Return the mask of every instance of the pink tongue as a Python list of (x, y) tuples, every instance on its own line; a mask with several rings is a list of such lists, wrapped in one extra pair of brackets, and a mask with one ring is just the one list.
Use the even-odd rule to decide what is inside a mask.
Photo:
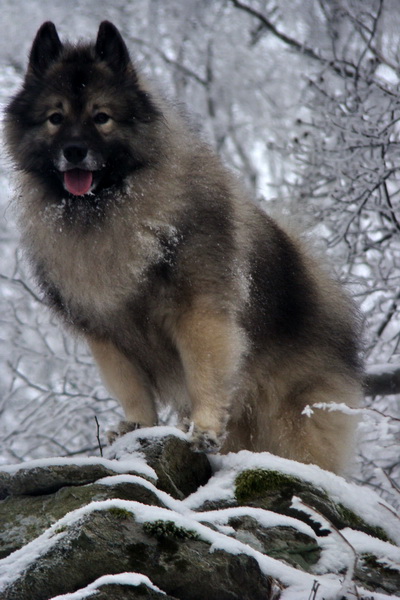
[(64, 183), (67, 189), (71, 194), (79, 196), (86, 194), (89, 191), (92, 184), (93, 178), (92, 172), (80, 169), (74, 169), (64, 172)]

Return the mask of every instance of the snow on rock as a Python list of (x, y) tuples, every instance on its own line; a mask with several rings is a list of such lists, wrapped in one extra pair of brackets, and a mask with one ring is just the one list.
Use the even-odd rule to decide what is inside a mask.
[(164, 592), (152, 584), (148, 577), (137, 573), (120, 573), (122, 574), (104, 576), (100, 577), (96, 581), (77, 592), (59, 595), (53, 598), (52, 600), (83, 600), (99, 591), (102, 586), (109, 585), (136, 586), (135, 587), (143, 585), (159, 593), (163, 596), (166, 596)]
[(177, 428), (168, 426), (161, 426), (157, 427), (140, 428), (126, 434), (119, 438), (109, 447), (105, 449), (106, 456), (113, 459), (123, 460), (125, 459), (130, 460), (132, 454), (137, 452), (141, 453), (143, 448), (142, 440), (149, 442), (153, 440), (158, 440), (170, 436), (184, 441), (188, 441), (188, 436), (184, 432)]
[(213, 478), (203, 487), (198, 490), (185, 501), (186, 505), (193, 509), (197, 509), (207, 502), (213, 501), (230, 501), (234, 500), (235, 480), (241, 472), (252, 469), (264, 469), (276, 471), (301, 479), (326, 492), (334, 502), (341, 503), (371, 524), (385, 529), (389, 537), (400, 544), (400, 521), (399, 516), (393, 513), (393, 508), (380, 497), (370, 489), (347, 481), (342, 477), (326, 471), (315, 465), (307, 465), (279, 457), (266, 452), (262, 453), (254, 453), (244, 450), (237, 453), (209, 457), (215, 473)]
[[(297, 600), (312, 597), (316, 600), (363, 597), (378, 600), (400, 597), (400, 521), (392, 508), (372, 492), (312, 465), (305, 465), (264, 453), (256, 454), (246, 451), (211, 458), (212, 470), (204, 471), (204, 456), (192, 452), (184, 434), (172, 428), (154, 428), (130, 433), (119, 440), (107, 452), (116, 458), (54, 459), (5, 467), (0, 475), (8, 480), (0, 504), (0, 518), (5, 525), (5, 539), (0, 544), (0, 597), (5, 600), (82, 600), (101, 591), (101, 598), (116, 599), (123, 586), (140, 584), (149, 596), (190, 600), (263, 599)], [(37, 488), (22, 486), (17, 479), (30, 471), (35, 474)], [(93, 477), (71, 477), (71, 465), (78, 470), (93, 469)], [(41, 484), (41, 477), (57, 483), (52, 489)], [(58, 477), (47, 477), (55, 469)], [(195, 484), (193, 470), (199, 476)]]
[(26, 462), (1, 466), (1, 473), (15, 474), (24, 470), (28, 471), (33, 469), (51, 467), (76, 466), (80, 467), (87, 466), (100, 465), (111, 471), (119, 473), (124, 473), (134, 471), (148, 477), (156, 479), (157, 477), (155, 471), (147, 464), (143, 457), (138, 454), (133, 457), (127, 457), (127, 460), (116, 461), (95, 457), (63, 458), (50, 458), (38, 459)]

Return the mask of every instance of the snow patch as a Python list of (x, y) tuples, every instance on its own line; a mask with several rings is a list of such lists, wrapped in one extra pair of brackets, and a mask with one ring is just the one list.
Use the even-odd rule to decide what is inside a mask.
[(195, 515), (182, 501), (175, 499), (167, 493), (159, 489), (149, 481), (138, 476), (130, 475), (117, 475), (115, 476), (109, 476), (96, 481), (97, 485), (113, 486), (117, 484), (128, 483), (138, 484), (146, 488), (150, 491), (154, 493), (157, 497), (168, 509), (176, 511), (182, 514)]
[(315, 465), (309, 465), (278, 457), (267, 452), (255, 453), (245, 450), (236, 453), (232, 453), (225, 455), (217, 455), (209, 457), (215, 475), (207, 483), (183, 501), (188, 508), (195, 510), (208, 502), (222, 501), (235, 502), (235, 479), (242, 472), (249, 469), (262, 469), (279, 471), (290, 476), (296, 477), (308, 482), (326, 492), (334, 502), (342, 504), (353, 511), (370, 524), (384, 529), (389, 537), (400, 544), (400, 521), (393, 512), (393, 508), (372, 490), (347, 481), (342, 477), (330, 472), (326, 471)]
[(106, 456), (111, 459), (124, 460), (129, 460), (129, 457), (134, 453), (140, 456), (142, 451), (142, 445), (141, 440), (145, 440), (146, 442), (168, 436), (173, 436), (184, 441), (188, 441), (188, 435), (178, 428), (169, 426), (158, 426), (156, 427), (140, 428), (125, 434), (116, 440), (111, 446), (106, 448), (105, 451)]
[(0, 471), (11, 474), (14, 474), (21, 470), (25, 470), (56, 466), (67, 466), (71, 465), (78, 466), (88, 466), (101, 465), (108, 469), (117, 473), (125, 473), (128, 471), (134, 471), (152, 479), (157, 480), (157, 476), (155, 472), (145, 461), (139, 454), (132, 456), (125, 455), (125, 460), (110, 460), (105, 458), (95, 457), (59, 458), (49, 458), (37, 459), (16, 464), (2, 465)]
[(294, 528), (300, 532), (305, 534), (315, 539), (318, 539), (313, 529), (305, 523), (294, 518), (270, 511), (259, 508), (247, 507), (231, 507), (233, 508), (222, 509), (211, 511), (207, 511), (199, 513), (193, 513), (191, 517), (202, 523), (211, 523), (217, 527), (227, 524), (231, 518), (250, 517), (257, 521), (264, 528), (280, 527), (282, 526)]
[(82, 600), (94, 594), (98, 591), (98, 588), (104, 585), (114, 584), (118, 584), (134, 586), (146, 585), (149, 588), (159, 593), (166, 594), (152, 583), (150, 579), (146, 576), (138, 573), (121, 573), (116, 575), (109, 575), (100, 577), (91, 584), (84, 588), (75, 592), (57, 596), (52, 598), (52, 600)]

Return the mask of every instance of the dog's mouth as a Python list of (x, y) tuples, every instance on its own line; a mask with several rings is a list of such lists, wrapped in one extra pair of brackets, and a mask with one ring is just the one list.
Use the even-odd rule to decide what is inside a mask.
[(93, 173), (90, 171), (76, 168), (65, 171), (63, 174), (63, 179), (64, 185), (68, 192), (76, 196), (82, 196), (90, 192), (93, 184)]

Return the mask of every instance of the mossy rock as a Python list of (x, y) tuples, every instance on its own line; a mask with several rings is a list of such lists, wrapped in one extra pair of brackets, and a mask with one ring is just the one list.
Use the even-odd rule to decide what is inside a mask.
[(194, 452), (188, 442), (172, 434), (165, 437), (147, 439), (138, 437), (141, 451), (145, 457), (147, 464), (154, 469), (158, 478), (156, 486), (176, 499), (183, 499), (197, 490), (200, 486), (205, 485), (212, 475), (211, 467), (206, 454)]
[[(21, 468), (14, 473), (10, 473), (0, 470), (0, 500), (10, 496), (53, 494), (62, 488), (68, 486), (80, 486), (94, 482), (104, 477), (116, 475), (116, 472), (102, 464), (93, 462), (93, 464), (69, 464), (51, 465)], [(126, 471), (130, 474), (142, 476), (141, 474), (134, 471)]]
[(378, 561), (374, 555), (370, 554), (364, 554), (359, 559), (355, 574), (355, 581), (367, 589), (376, 592), (389, 593), (400, 597), (400, 573), (399, 569), (392, 568)]
[(350, 509), (341, 503), (337, 503), (336, 506), (339, 513), (341, 517), (348, 527), (365, 532), (372, 536), (382, 540), (392, 542), (389, 537), (384, 530), (384, 529), (378, 526), (373, 526), (366, 523), (360, 516)]
[(112, 515), (117, 519), (122, 520), (133, 518), (133, 516), (132, 512), (122, 508), (118, 507), (112, 507), (108, 509), (108, 512)]
[(249, 516), (242, 516), (229, 519), (228, 525), (235, 529), (235, 538), (249, 545), (259, 551), (269, 556), (278, 560), (282, 560), (292, 566), (308, 572), (312, 571), (313, 566), (317, 563), (321, 555), (321, 550), (317, 542), (314, 538), (303, 533), (293, 527), (287, 526), (264, 527), (255, 519)]
[(180, 540), (191, 539), (197, 540), (200, 539), (199, 536), (195, 531), (186, 529), (178, 526), (172, 521), (165, 520), (158, 520), (151, 522), (145, 522), (143, 526), (145, 532), (158, 538), (171, 538)]
[(0, 538), (0, 559), (21, 547), (42, 533), (66, 514), (91, 502), (111, 499), (134, 500), (146, 504), (157, 506), (164, 506), (155, 493), (139, 483), (124, 482), (113, 485), (90, 484), (81, 486), (65, 487), (52, 494), (30, 496), (19, 496), (9, 497), (0, 502), (0, 520), (2, 524), (3, 532)]
[(293, 476), (286, 475), (278, 471), (262, 469), (252, 469), (243, 471), (236, 477), (235, 484), (235, 495), (239, 504), (246, 504), (250, 501), (264, 497), (266, 493), (270, 494), (271, 492), (278, 491), (283, 493), (288, 490), (291, 494), (304, 488), (303, 481)]
[(133, 515), (113, 512), (108, 509), (91, 512), (69, 527), (67, 532), (46, 549), (31, 565), (26, 568), (17, 581), (2, 591), (2, 600), (43, 600), (84, 588), (104, 575), (131, 572), (141, 573), (147, 576), (157, 587), (173, 597), (186, 600), (267, 600), (271, 597), (272, 580), (262, 573), (256, 560), (250, 556), (242, 554), (236, 555), (220, 550), (210, 552), (210, 544), (200, 539), (185, 538), (177, 540), (161, 539), (149, 534)]
[(297, 496), (306, 504), (320, 512), (329, 522), (339, 529), (348, 527), (362, 531), (387, 542), (388, 537), (382, 528), (369, 525), (361, 517), (345, 506), (334, 502), (325, 491), (299, 478), (275, 470), (259, 469), (253, 469), (240, 472), (235, 481), (235, 496), (238, 504), (259, 507), (285, 515), (292, 516), (309, 524), (320, 536), (328, 533), (325, 529), (310, 519), (306, 513), (292, 508), (291, 504), (293, 496)]

